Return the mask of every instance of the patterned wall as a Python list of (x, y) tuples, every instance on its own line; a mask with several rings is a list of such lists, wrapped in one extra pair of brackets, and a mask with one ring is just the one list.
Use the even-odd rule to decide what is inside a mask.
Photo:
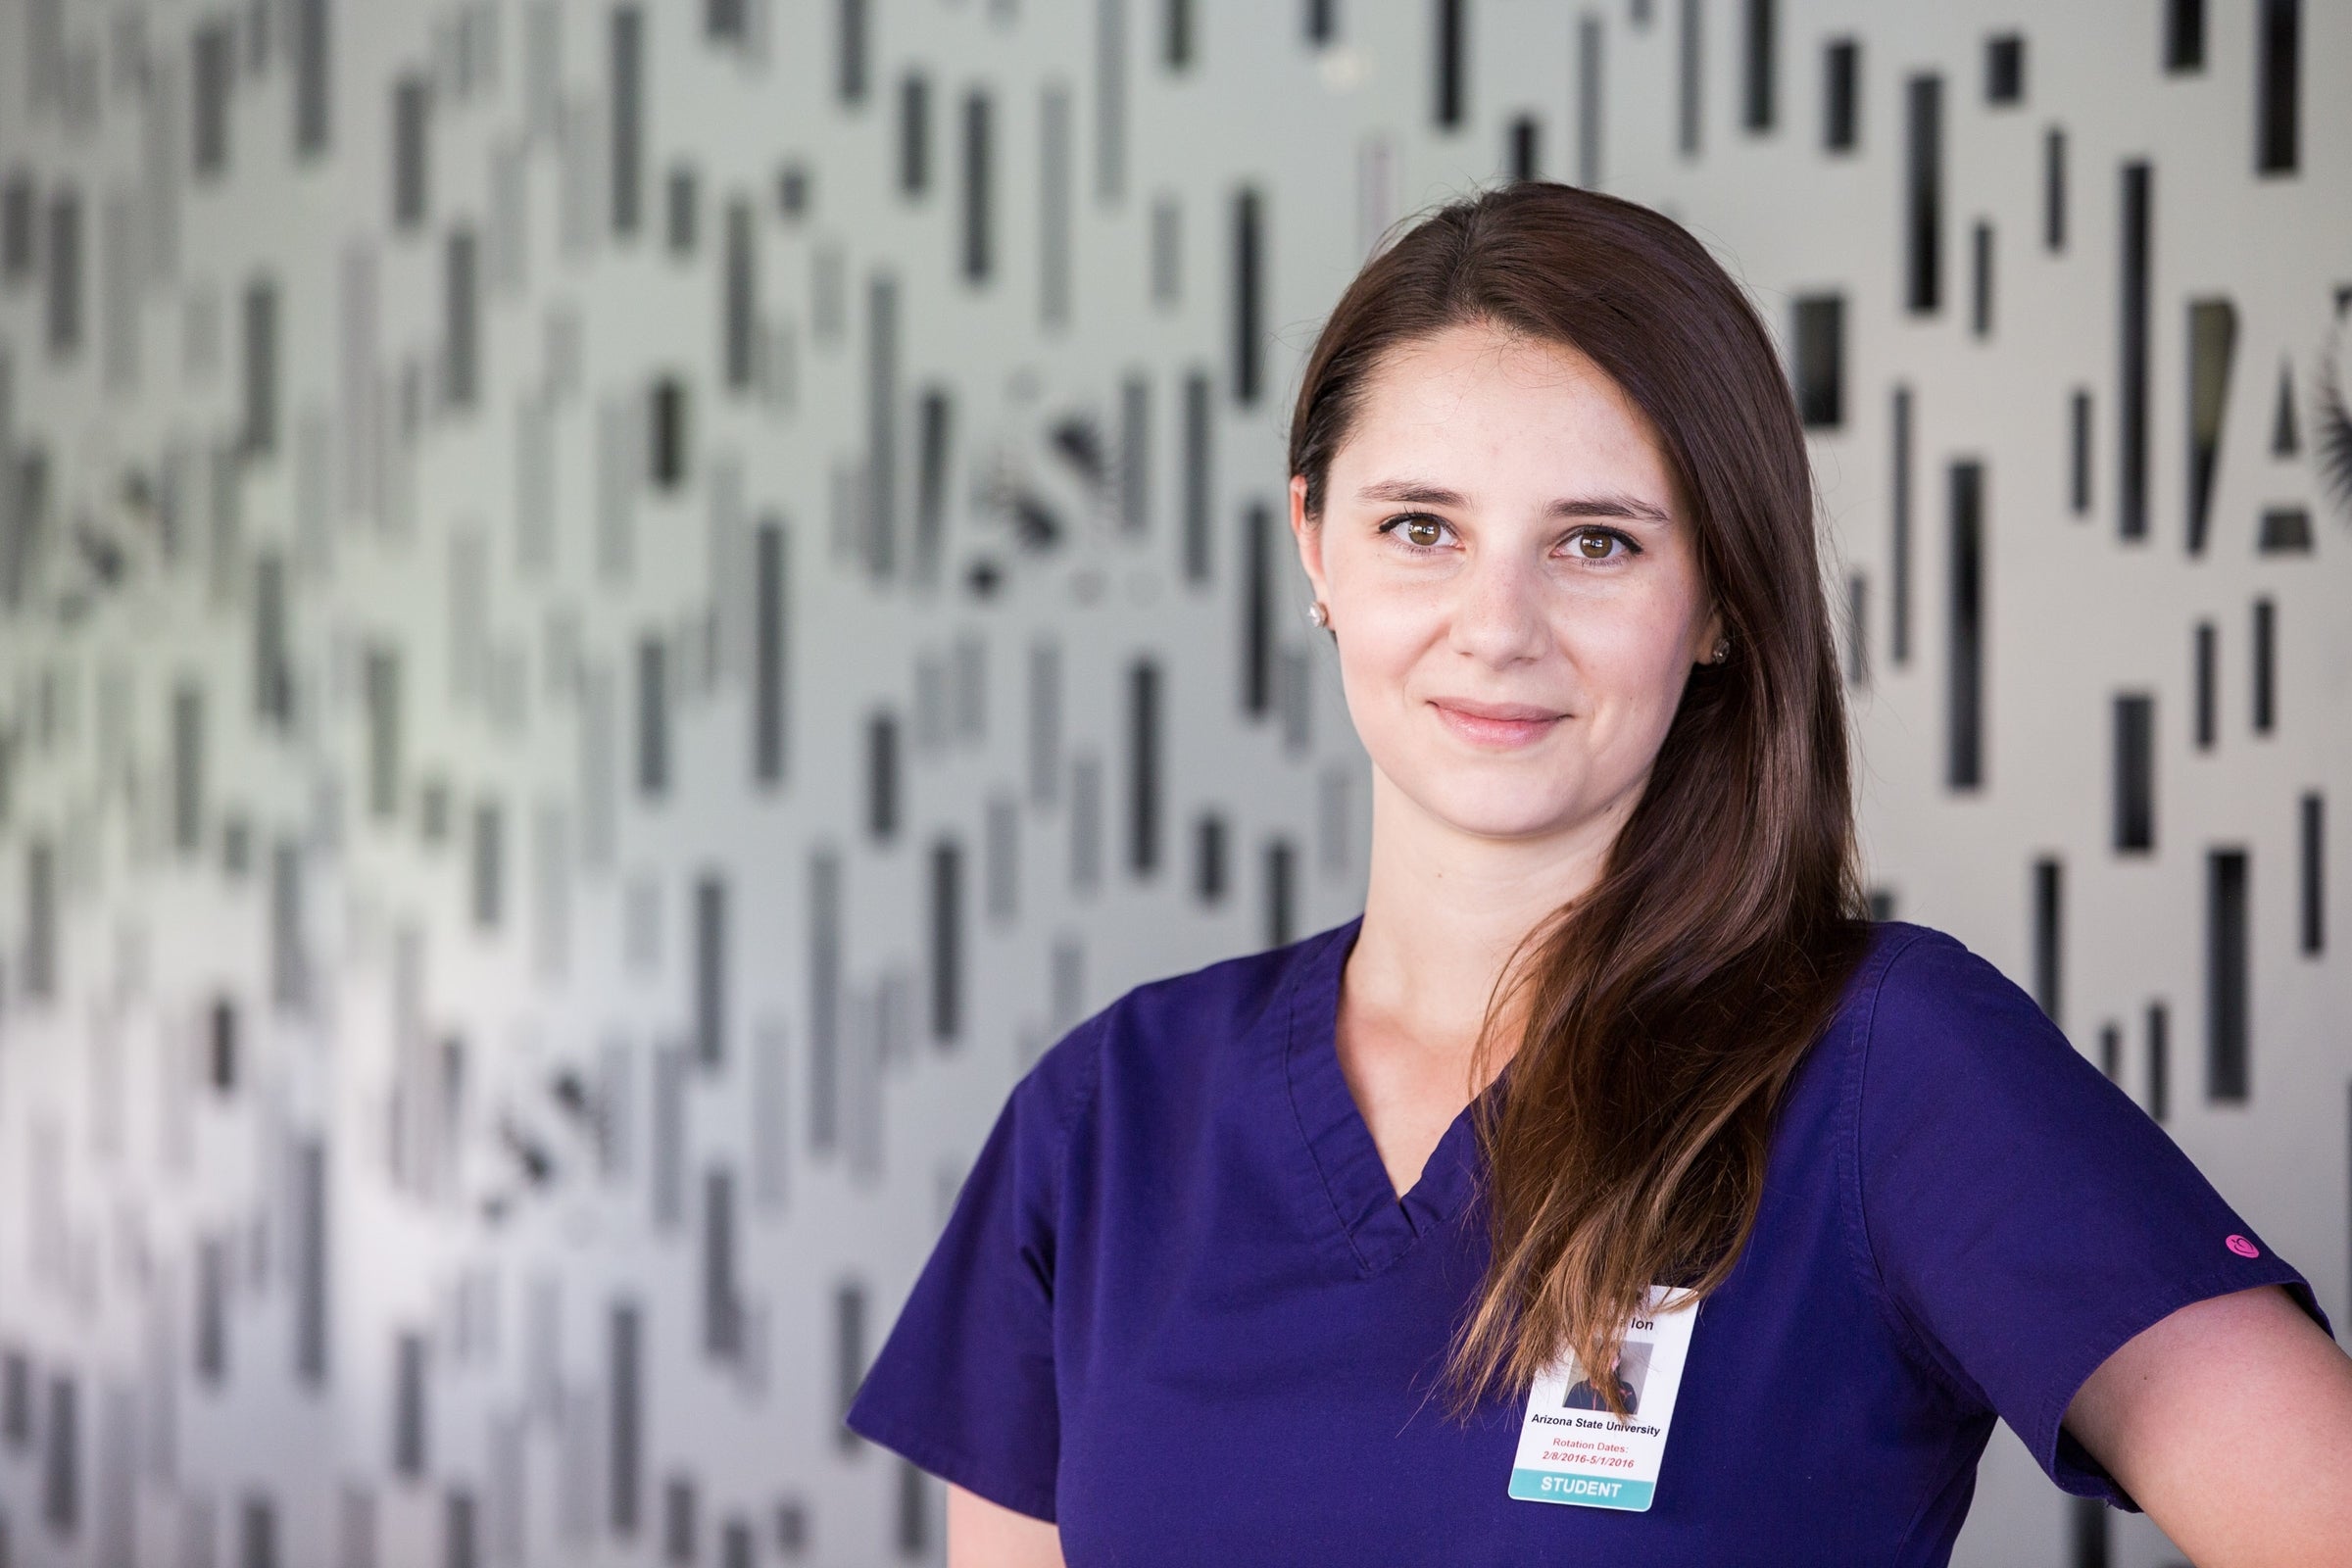
[[(2347, 1318), (2352, 988), (2333, 912), (2352, 774), (2352, 432), (2341, 392), (2352, 283), (2352, 10), (2284, 0), (1877, 7), (1858, 0), (403, 0), (0, 1), (0, 1564), (276, 1565), (938, 1561), (939, 1489), (837, 1421), (1010, 1081), (1061, 1031), (1134, 983), (1327, 927), (1361, 907), (1367, 774), (1282, 520), (1286, 402), (1320, 317), (1390, 220), (1484, 181), (1534, 172), (1658, 203), (1714, 244), (1784, 336), (1835, 532), (1872, 877), (1886, 909), (1951, 929), (2029, 986)], [(2146, 1520), (2072, 1509), (2002, 1432), (1959, 1560), (2151, 1564), (2174, 1555)]]

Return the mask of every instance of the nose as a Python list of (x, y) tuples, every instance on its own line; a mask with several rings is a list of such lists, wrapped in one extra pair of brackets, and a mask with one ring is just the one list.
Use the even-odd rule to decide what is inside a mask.
[(1549, 640), (1542, 574), (1538, 565), (1509, 552), (1473, 553), (1455, 578), (1449, 628), (1449, 641), (1455, 651), (1496, 667), (1541, 657)]

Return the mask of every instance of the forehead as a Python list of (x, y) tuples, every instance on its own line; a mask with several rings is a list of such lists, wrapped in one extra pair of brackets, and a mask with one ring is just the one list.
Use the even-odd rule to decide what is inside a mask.
[(1396, 346), (1368, 373), (1348, 437), (1332, 462), (1347, 487), (1407, 468), (1475, 493), (1480, 475), (1500, 486), (1598, 480), (1670, 506), (1673, 481), (1651, 422), (1592, 359), (1569, 344), (1505, 332), (1488, 324), (1465, 324)]

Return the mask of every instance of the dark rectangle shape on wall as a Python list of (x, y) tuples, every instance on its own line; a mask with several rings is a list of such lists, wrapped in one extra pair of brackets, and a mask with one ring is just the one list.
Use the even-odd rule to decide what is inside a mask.
[(1984, 784), (1984, 570), (1983, 467), (1977, 461), (1954, 462), (1949, 468), (1949, 516), (1946, 784), (1953, 789), (1974, 789)]
[(182, 855), (196, 854), (202, 847), (205, 762), (203, 688), (188, 680), (174, 686), (172, 710), (172, 845)]
[(1162, 57), (1164, 63), (1172, 72), (1188, 69), (1193, 62), (1193, 0), (1163, 0)]
[(833, 1430), (837, 1446), (845, 1451), (854, 1450), (859, 1440), (844, 1419), (865, 1372), (865, 1292), (858, 1283), (846, 1281), (837, 1286), (834, 1302), (834, 1341), (835, 1362)]
[(1186, 375), (1183, 410), (1184, 479), (1183, 486), (1183, 563), (1186, 581), (1202, 584), (1209, 580), (1213, 507), (1211, 463), (1212, 406), (1210, 379), (1206, 371), (1194, 370)]
[(410, 1479), (422, 1479), (426, 1464), (426, 1384), (425, 1342), (421, 1333), (403, 1331), (396, 1333), (392, 1449), (392, 1467), (397, 1474)]
[(1597, 188), (1602, 178), (1604, 101), (1603, 34), (1599, 17), (1588, 13), (1579, 20), (1576, 68), (1577, 75), (1575, 167), (1577, 183), (1587, 188)]
[(640, 227), (644, 165), (645, 45), (644, 14), (637, 5), (614, 6), (609, 29), (610, 208), (613, 234), (634, 235)]
[(1685, 157), (1695, 157), (1700, 149), (1702, 87), (1702, 68), (1701, 0), (1681, 0), (1678, 38), (1678, 152)]
[(930, 181), (930, 83), (920, 73), (908, 72), (902, 79), (899, 97), (899, 187), (901, 194), (917, 195), (928, 189)]
[(424, 222), (427, 210), (429, 81), (423, 74), (411, 74), (398, 78), (392, 87), (393, 132), (392, 224), (396, 230), (416, 227)]
[(2154, 697), (2150, 694), (2122, 694), (2115, 698), (2113, 740), (2113, 848), (2119, 852), (2145, 852), (2154, 849)]
[(192, 1330), (194, 1377), (201, 1384), (218, 1388), (227, 1376), (227, 1295), (229, 1287), (229, 1260), (225, 1239), (215, 1234), (197, 1237), (194, 1321)]
[(0, 181), (0, 284), (14, 285), (23, 282), (34, 270), (39, 233), (37, 185), (29, 171), (20, 169), (9, 172)]
[(1450, 130), (1460, 127), (1465, 112), (1467, 60), (1465, 52), (1465, 0), (1437, 0), (1434, 50), (1434, 119), (1438, 128)]
[(828, 1154), (838, 1147), (841, 1124), (841, 1052), (843, 936), (841, 858), (836, 852), (821, 849), (810, 852), (808, 870), (808, 984), (809, 1145), (812, 1154)]
[(189, 87), (193, 114), (190, 144), (193, 173), (199, 177), (226, 172), (229, 155), (229, 103), (234, 74), (233, 35), (230, 23), (224, 18), (201, 23), (192, 32)]
[(1838, 428), (1842, 422), (1844, 297), (1839, 293), (1798, 297), (1794, 302), (1794, 350), (1796, 397), (1802, 421), (1807, 428)]
[(1150, 382), (1141, 371), (1130, 371), (1121, 381), (1117, 469), (1120, 521), (1123, 529), (1131, 533), (1141, 532), (1149, 525), (1151, 399)]
[(2241, 1103), (2249, 1098), (2250, 991), (2249, 857), (2244, 850), (2213, 850), (2208, 853), (2206, 928), (2207, 1091), (2209, 1102)]
[(1984, 96), (1987, 104), (2009, 106), (2022, 103), (2025, 96), (2025, 40), (2023, 34), (2011, 32), (1987, 36), (1984, 45)]
[(43, 1520), (55, 1533), (70, 1537), (78, 1530), (80, 1519), (79, 1438), (77, 1412), (77, 1385), (73, 1375), (61, 1372), (50, 1375), (48, 1416), (44, 1431), (44, 1460), (41, 1489)]
[(1979, 220), (1972, 227), (1971, 302), (1971, 332), (1979, 338), (1989, 336), (1992, 329), (1993, 300), (1993, 231), (1989, 222)]
[(300, 1139), (293, 1149), (294, 1215), (294, 1373), (299, 1380), (315, 1389), (324, 1386), (328, 1371), (329, 1206), (327, 1152), (323, 1138), (314, 1135)]
[(2204, 0), (2165, 0), (2164, 68), (2169, 73), (2201, 73), (2205, 62), (2206, 11)]
[(2253, 604), (2249, 663), (2251, 680), (2251, 727), (2256, 734), (2269, 734), (2275, 729), (2277, 675), (2276, 643), (2276, 608), (2269, 597), (2258, 597)]
[(781, 782), (786, 772), (787, 629), (787, 568), (785, 528), (781, 520), (769, 516), (759, 525), (755, 549), (755, 627), (753, 715), (753, 771), (756, 782), (769, 786)]
[(1776, 120), (1776, 89), (1778, 44), (1776, 0), (1744, 0), (1744, 51), (1742, 80), (1742, 126), (1751, 133), (1769, 131)]
[(726, 1056), (727, 976), (727, 885), (717, 873), (706, 873), (697, 880), (694, 905), (694, 956), (695, 977), (694, 1012), (698, 1058), (703, 1067), (717, 1068)]
[(1262, 502), (1253, 500), (1244, 509), (1242, 549), (1244, 563), (1242, 645), (1243, 708), (1246, 714), (1254, 718), (1265, 714), (1271, 705), (1273, 661), (1276, 640), (1272, 620), (1274, 564), (1272, 557), (1274, 543), (1270, 509)]
[(2163, 1003), (2155, 1003), (2148, 1005), (2145, 1017), (2147, 1057), (2146, 1103), (2150, 1116), (2159, 1122), (2165, 1121), (2169, 1113), (2169, 1010)]
[[(46, 339), (51, 359), (68, 357), (77, 350), (83, 337), (81, 219), (80, 194), (70, 186), (53, 192), (45, 231), (47, 247)], [(20, 495), (18, 506), (20, 520), (31, 512)]]
[(59, 938), (57, 917), (55, 845), (46, 837), (35, 837), (25, 844), (25, 902), (24, 951), (22, 989), (26, 1000), (51, 1001), (57, 996)]
[(1849, 152), (1859, 148), (1860, 79), (1859, 61), (1860, 43), (1850, 36), (1831, 40), (1825, 47), (1823, 62), (1823, 148), (1829, 152)]
[(2063, 916), (2063, 862), (2053, 857), (2041, 857), (2033, 862), (2033, 961), (2034, 997), (2045, 1014), (2063, 1029), (2062, 1008)]
[(935, 1043), (953, 1043), (961, 1030), (963, 979), (964, 883), (961, 848), (953, 839), (941, 839), (933, 844), (930, 858), (930, 1028)]
[(443, 1514), (444, 1536), (443, 1568), (479, 1568), (478, 1520), (480, 1511), (471, 1489), (462, 1486), (453, 1486), (445, 1493)]
[(32, 1365), (29, 1356), (20, 1348), (12, 1347), (0, 1352), (0, 1443), (12, 1451), (21, 1451), (31, 1445), (34, 1433)]
[(2069, 479), (2069, 506), (2072, 513), (2079, 515), (2088, 513), (2091, 499), (2091, 394), (2085, 389), (2078, 389), (2070, 396)]
[(2218, 730), (2218, 632), (2214, 624), (2208, 621), (2196, 624), (2193, 633), (2194, 739), (2197, 750), (2211, 750), (2216, 743)]
[(895, 838), (899, 823), (899, 732), (896, 717), (885, 710), (869, 714), (866, 728), (867, 799), (867, 832), (878, 843), (887, 843)]
[(1160, 760), (1160, 683), (1158, 665), (1149, 658), (1139, 658), (1130, 665), (1128, 727), (1129, 814), (1129, 869), (1142, 878), (1155, 872), (1159, 860), (1161, 777)]
[(1124, 201), (1126, 183), (1128, 101), (1126, 17), (1129, 0), (1098, 0), (1096, 11), (1095, 88), (1095, 195), (1098, 202), (1105, 205)]
[(1293, 845), (1285, 838), (1275, 838), (1266, 845), (1264, 859), (1265, 872), (1264, 942), (1268, 949), (1281, 948), (1296, 939), (1296, 883), (1297, 858)]
[(2067, 226), (2066, 132), (2061, 126), (2052, 125), (2045, 130), (2043, 166), (2043, 217), (2045, 249), (2053, 253), (2062, 252), (2066, 248)]
[(1909, 658), (1912, 592), (1911, 571), (1912, 535), (1913, 400), (1910, 387), (1898, 384), (1892, 391), (1890, 414), (1891, 475), (1889, 564), (1889, 656), (1894, 665), (1906, 664)]
[(286, 561), (282, 553), (272, 549), (256, 555), (254, 564), (254, 626), (255, 712), (263, 722), (289, 731), (294, 723), (292, 659), (289, 630)]
[(1037, 188), (1038, 237), (1039, 323), (1046, 328), (1066, 328), (1071, 317), (1074, 200), (1073, 112), (1071, 92), (1065, 83), (1051, 80), (1041, 87), (1039, 109), (1039, 180)]
[(327, 150), (331, 125), (330, 6), (328, 0), (293, 0), (295, 84), (293, 93), (294, 148), (298, 155), (311, 156)]
[(1905, 213), (1904, 228), (1906, 308), (1913, 314), (1931, 314), (1939, 309), (1941, 272), (1941, 76), (1923, 73), (1906, 80)]
[(272, 279), (264, 276), (249, 283), (242, 300), (243, 423), (241, 438), (245, 454), (254, 456), (268, 456), (277, 451), (279, 419), (278, 318), (276, 286)]
[(637, 780), (641, 794), (656, 799), (667, 791), (669, 766), (667, 678), (667, 650), (659, 635), (645, 635), (640, 638), (637, 662), (638, 760)]
[(366, 652), (364, 683), (368, 715), (368, 795), (369, 814), (377, 819), (397, 814), (399, 799), (401, 723), (400, 668), (396, 649), (378, 646)]
[(919, 582), (930, 583), (938, 580), (944, 551), (952, 474), (953, 398), (946, 386), (927, 386), (917, 403), (917, 465), (913, 550), (913, 574)]
[(480, 379), (479, 244), (472, 227), (461, 224), (450, 232), (445, 242), (442, 386), (443, 401), (452, 408), (470, 408), (477, 402)]
[(726, 204), (723, 252), (722, 357), (724, 381), (730, 391), (747, 391), (755, 386), (758, 364), (755, 349), (758, 327), (755, 210), (749, 198), (735, 196)]
[(688, 392), (686, 380), (673, 374), (658, 377), (651, 386), (647, 407), (649, 420), (648, 478), (657, 488), (672, 492), (685, 482), (689, 458)]
[(702, 1291), (704, 1350), (710, 1357), (732, 1360), (741, 1350), (741, 1327), (737, 1283), (735, 1184), (732, 1171), (721, 1165), (705, 1172)]
[(609, 1312), (608, 1335), (608, 1523), (612, 1534), (625, 1539), (636, 1535), (640, 1514), (643, 1449), (642, 1313), (635, 1302), (613, 1301)]
[(878, 579), (889, 579), (898, 570), (898, 499), (899, 307), (896, 278), (878, 270), (869, 276), (867, 295), (868, 344), (866, 394), (867, 479), (865, 555), (868, 570)]
[(977, 88), (968, 90), (963, 101), (961, 245), (961, 273), (967, 281), (984, 281), (991, 273), (993, 263), (992, 167), (993, 163), (991, 101), (985, 92)]
[(2301, 795), (2298, 802), (2299, 919), (2299, 952), (2314, 956), (2325, 952), (2327, 885), (2325, 850), (2325, 804), (2323, 794), (2311, 790)]
[(2142, 539), (2147, 531), (2150, 292), (2152, 198), (2151, 169), (2146, 162), (2126, 162), (2120, 172), (2118, 433), (2118, 532), (2125, 539)]
[(665, 1480), (662, 1492), (662, 1560), (665, 1564), (690, 1565), (697, 1561), (699, 1533), (699, 1491), (692, 1476), (674, 1475)]
[(928, 1498), (929, 1482), (925, 1471), (901, 1456), (897, 1456), (898, 1496), (896, 1542), (900, 1556), (910, 1561), (925, 1559), (928, 1553), (930, 1508)]
[(2257, 73), (2257, 173), (2294, 173), (2299, 166), (2301, 0), (2257, 0), (2260, 31)]
[(1231, 391), (1236, 403), (1246, 407), (1256, 403), (1262, 379), (1262, 270), (1261, 195), (1254, 187), (1244, 187), (1235, 193), (1233, 209), (1233, 235), (1231, 307)]
[(867, 89), (869, 23), (866, 0), (837, 0), (836, 92), (841, 103), (853, 105), (863, 102)]
[(496, 800), (477, 801), (473, 813), (471, 870), (471, 912), (474, 925), (483, 929), (494, 929), (501, 923), (503, 904), (503, 813)]
[(654, 1228), (670, 1232), (684, 1226), (685, 1216), (688, 1061), (684, 1045), (664, 1040), (654, 1047), (651, 1067), (651, 1206)]

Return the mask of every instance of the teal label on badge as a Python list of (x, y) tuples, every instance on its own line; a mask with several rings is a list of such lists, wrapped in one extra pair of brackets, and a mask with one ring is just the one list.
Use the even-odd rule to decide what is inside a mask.
[(1643, 1511), (1650, 1505), (1655, 1483), (1592, 1476), (1570, 1475), (1523, 1468), (1512, 1470), (1508, 1495), (1518, 1499), (1559, 1502)]

